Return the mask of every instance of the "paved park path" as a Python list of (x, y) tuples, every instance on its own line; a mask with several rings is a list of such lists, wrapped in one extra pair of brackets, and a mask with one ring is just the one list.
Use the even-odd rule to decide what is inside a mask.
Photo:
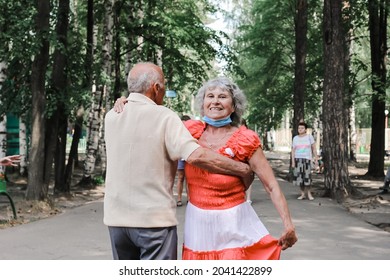
[[(327, 198), (316, 197), (314, 201), (305, 200), (301, 201), (297, 200), (297, 189), (289, 182), (279, 179), (280, 184), (288, 202), (297, 231), (299, 240), (294, 247), (282, 252), (281, 259), (286, 260), (390, 260), (390, 233), (368, 223), (335, 202)], [(103, 210), (103, 201), (99, 200), (67, 211), (53, 217), (10, 228), (0, 230), (0, 260), (112, 260), (107, 228), (102, 224)], [(257, 213), (272, 235), (278, 237), (282, 231), (282, 225), (278, 214), (262, 187), (260, 181), (255, 180), (252, 193), (253, 206)], [(185, 204), (178, 208), (177, 214), (180, 222), (178, 229), (180, 245), (182, 241), (185, 208)]]

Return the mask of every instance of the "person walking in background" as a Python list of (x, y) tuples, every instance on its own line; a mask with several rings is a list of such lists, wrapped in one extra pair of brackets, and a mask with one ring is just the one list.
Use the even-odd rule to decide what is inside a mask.
[(324, 159), (325, 159), (323, 150), (324, 149), (320, 148), (318, 159), (318, 163), (317, 174), (322, 174), (324, 171)]
[(183, 159), (196, 166), (207, 169), (212, 172), (239, 176), (246, 182), (250, 179), (252, 172), (248, 165), (222, 156), (210, 150), (201, 147), (188, 131), (176, 113), (162, 105), (165, 94), (165, 79), (161, 68), (153, 63), (138, 63), (130, 71), (127, 79), (129, 96), (126, 100), (120, 99), (116, 102), (117, 107), (107, 113), (105, 119), (105, 136), (107, 155), (107, 166), (104, 202), (104, 224), (108, 226), (113, 256), (114, 259), (150, 260), (177, 259), (177, 224), (175, 199), (173, 195), (173, 187), (178, 160)]
[(191, 120), (184, 122), (194, 138), (199, 139), (200, 145), (237, 161), (248, 163), (254, 172), (260, 179), (266, 191), (269, 195), (282, 220), (284, 227), (284, 231), (279, 239), (273, 238), (261, 221), (251, 205), (246, 200), (245, 192), (246, 188), (238, 177), (211, 173), (201, 169), (189, 162), (185, 166), (189, 195), (189, 201), (186, 210), (184, 230), (183, 259), (190, 260), (226, 260), (279, 259), (281, 251), (293, 246), (297, 240), (294, 226), (292, 222), (286, 200), (275, 177), (272, 169), (263, 152), (260, 140), (256, 133), (240, 123), (245, 109), (246, 101), (245, 96), (238, 86), (227, 78), (221, 77), (206, 82), (199, 90), (196, 99), (196, 105), (204, 121)]
[(389, 166), (386, 173), (384, 181), (384, 185), (378, 189), (383, 190), (378, 194), (385, 194), (389, 193), (390, 186), (389, 188), (390, 182), (390, 166)]
[[(180, 207), (183, 205), (182, 200), (182, 196), (185, 184), (185, 169), (184, 171), (185, 164), (185, 160), (181, 159), (178, 161), (177, 176), (177, 194), (178, 192), (177, 199), (177, 206)], [(187, 115), (183, 115), (181, 118), (182, 121), (186, 121), (192, 119)], [(188, 199), (188, 193), (186, 190), (187, 196), (187, 201)]]
[(185, 165), (185, 160), (181, 159), (178, 161), (177, 174), (177, 185), (176, 183), (177, 189), (177, 201), (176, 205), (179, 207), (181, 207), (183, 205), (182, 200), (183, 190), (185, 182), (185, 173), (184, 169)]
[(300, 122), (298, 125), (298, 135), (294, 136), (292, 143), (292, 149), (291, 153), (292, 163), (292, 167), (294, 170), (294, 177), (293, 181), (294, 185), (299, 186), (301, 191), (301, 195), (297, 198), (300, 200), (307, 198), (310, 200), (314, 200), (314, 197), (312, 196), (311, 189), (312, 178), (311, 177), (312, 163), (313, 159), (316, 167), (318, 164), (318, 160), (315, 141), (312, 135), (307, 133), (307, 124), (304, 122)]

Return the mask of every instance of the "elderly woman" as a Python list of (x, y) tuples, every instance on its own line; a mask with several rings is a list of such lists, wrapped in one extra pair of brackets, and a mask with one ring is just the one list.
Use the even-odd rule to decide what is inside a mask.
[(240, 178), (232, 176), (211, 173), (187, 163), (185, 168), (190, 200), (187, 206), (185, 219), (183, 253), (183, 259), (215, 259), (219, 260), (236, 259), (244, 260), (257, 259), (279, 259), (281, 250), (291, 247), (297, 240), (295, 230), (286, 201), (272, 170), (263, 152), (260, 140), (257, 134), (245, 126), (240, 126), (242, 116), (245, 110), (246, 98), (238, 86), (226, 78), (220, 77), (206, 82), (199, 90), (196, 99), (203, 121), (190, 120), (185, 122), (187, 127), (194, 137), (198, 139), (201, 146), (209, 148), (227, 157), (248, 163), (259, 178), (281, 217), (284, 225), (284, 232), (278, 240), (271, 236), (250, 204), (245, 200), (245, 186)]

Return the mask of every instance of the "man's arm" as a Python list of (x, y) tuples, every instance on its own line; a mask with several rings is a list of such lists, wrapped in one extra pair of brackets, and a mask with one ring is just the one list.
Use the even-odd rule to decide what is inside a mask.
[(205, 148), (201, 147), (192, 152), (186, 161), (191, 164), (200, 168), (205, 169), (213, 173), (232, 175), (242, 177), (250, 177), (253, 173), (251, 169), (248, 164), (231, 159)]
[[(198, 167), (209, 171), (210, 172), (214, 173), (232, 175), (236, 176), (241, 177), (246, 187), (249, 188), (254, 179), (254, 175), (248, 164), (233, 160), (219, 154), (208, 149), (200, 147), (193, 152), (187, 159), (186, 161), (191, 164)], [(118, 113), (122, 112), (124, 107), (127, 102), (127, 98), (123, 97), (117, 99), (114, 106), (114, 111)]]

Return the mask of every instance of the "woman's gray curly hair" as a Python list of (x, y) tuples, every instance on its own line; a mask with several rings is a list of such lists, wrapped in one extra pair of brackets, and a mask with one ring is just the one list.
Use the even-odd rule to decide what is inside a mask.
[(204, 98), (207, 90), (211, 90), (217, 88), (221, 89), (221, 90), (229, 92), (232, 96), (233, 100), (233, 104), (235, 111), (230, 116), (232, 120), (232, 125), (237, 126), (241, 125), (241, 120), (245, 110), (247, 102), (246, 97), (239, 87), (233, 82), (229, 79), (225, 77), (218, 77), (208, 81), (204, 83), (202, 87), (199, 89), (195, 99), (195, 108), (200, 113), (203, 118), (204, 114), (204, 107), (203, 109)]

